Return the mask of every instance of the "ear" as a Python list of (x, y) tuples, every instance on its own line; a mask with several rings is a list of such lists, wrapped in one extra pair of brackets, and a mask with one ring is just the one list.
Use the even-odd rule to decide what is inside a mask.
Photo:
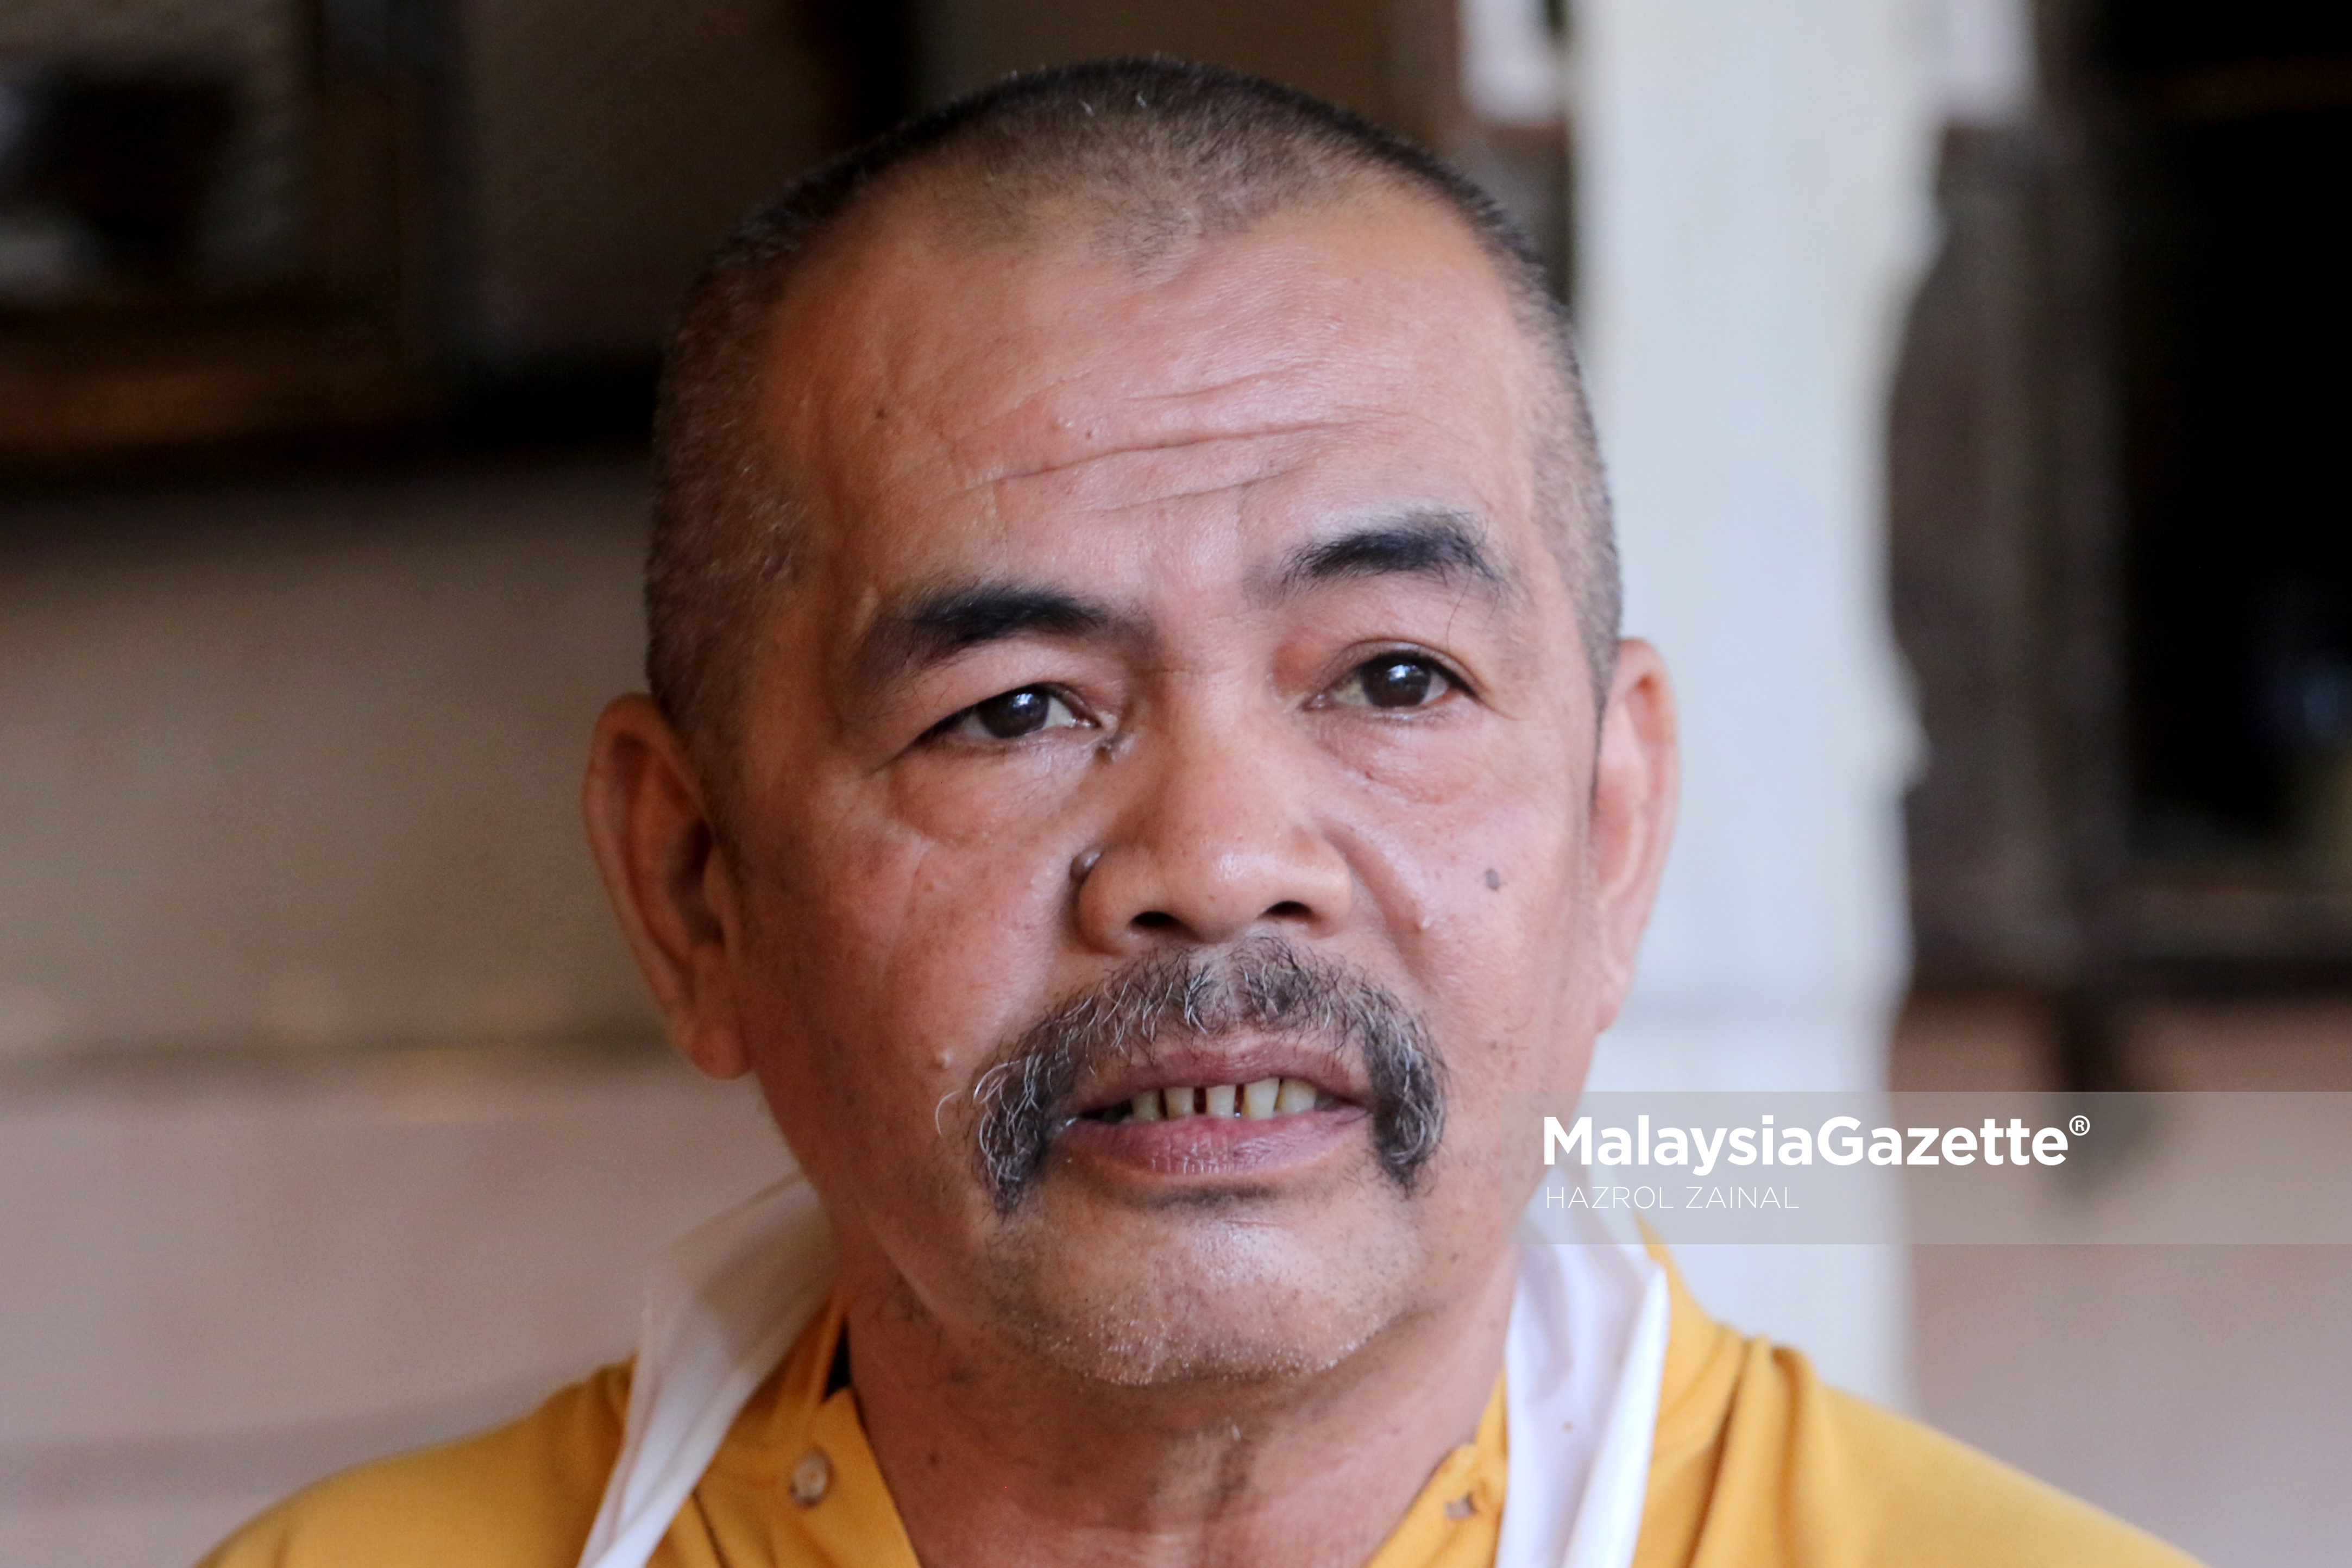
[(587, 835), (623, 934), (661, 1011), (673, 1046), (705, 1073), (721, 1079), (740, 1076), (750, 1066), (735, 1003), (734, 966), (740, 954), (742, 926), (738, 892), (688, 750), (651, 698), (637, 693), (609, 703), (596, 725), (582, 799)]
[(1588, 841), (1596, 898), (1596, 930), (1601, 967), (1596, 1031), (1612, 1024), (1633, 983), (1636, 952), (1654, 902), (1672, 834), (1679, 791), (1679, 759), (1674, 697), (1663, 661), (1654, 647), (1635, 638), (1622, 642), (1611, 695), (1601, 725)]

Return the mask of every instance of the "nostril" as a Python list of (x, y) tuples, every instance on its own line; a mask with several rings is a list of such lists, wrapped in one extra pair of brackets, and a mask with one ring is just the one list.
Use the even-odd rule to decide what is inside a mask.
[(1269, 907), (1265, 913), (1265, 918), (1305, 918), (1309, 916), (1310, 913), (1307, 906), (1297, 901), (1283, 901)]
[(1135, 916), (1130, 924), (1137, 929), (1157, 931), (1172, 930), (1178, 928), (1180, 924), (1171, 915), (1159, 911), (1147, 911)]

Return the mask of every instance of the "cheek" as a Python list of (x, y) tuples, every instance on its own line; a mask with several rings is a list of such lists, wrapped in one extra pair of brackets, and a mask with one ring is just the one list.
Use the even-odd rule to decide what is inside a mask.
[(1508, 768), (1482, 765), (1471, 786), (1436, 803), (1381, 801), (1359, 814), (1351, 852), (1444, 1046), (1460, 1092), (1483, 1094), (1555, 1082), (1580, 1071), (1589, 1042), (1576, 1028), (1591, 955), (1581, 801), (1564, 782), (1574, 759), (1561, 759), (1550, 781), (1512, 777)]
[(1314, 716), (1310, 720), (1318, 754), (1347, 778), (1349, 788), (1384, 798), (1420, 812), (1453, 817), (1460, 804), (1487, 792), (1500, 735), (1474, 713), (1439, 715), (1421, 723), (1374, 720), (1352, 714)]
[(1002, 839), (1029, 840), (1040, 826), (1076, 808), (1104, 754), (1101, 731), (1087, 727), (1063, 727), (1042, 731), (994, 753), (949, 745), (919, 746), (895, 760), (882, 775), (855, 781), (861, 802), (898, 829), (944, 851), (964, 853), (983, 851)]
[(1028, 1024), (1041, 1008), (1036, 985), (1051, 974), (1066, 918), (1067, 871), (1057, 873), (1045, 815), (976, 811), (930, 821), (898, 801), (844, 792), (830, 804), (819, 795), (767, 861), (775, 870), (755, 883), (752, 1050), (773, 1102), (786, 1096), (822, 1110), (812, 1117), (793, 1105), (777, 1106), (789, 1132), (817, 1119), (856, 1127), (859, 1138), (888, 1140), (879, 1158), (906, 1152), (908, 1138), (937, 1140), (940, 1098), (961, 1092), (1004, 1035)]

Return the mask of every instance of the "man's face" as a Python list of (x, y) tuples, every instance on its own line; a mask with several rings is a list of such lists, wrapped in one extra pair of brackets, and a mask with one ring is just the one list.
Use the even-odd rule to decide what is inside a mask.
[(1130, 1384), (1328, 1366), (1393, 1324), (1488, 1282), (1507, 1251), (1500, 1120), (1508, 1091), (1574, 1087), (1617, 981), (1596, 961), (1587, 824), (1597, 719), (1568, 593), (1537, 520), (1528, 442), (1535, 373), (1491, 266), (1459, 225), (1412, 197), (1374, 193), (1138, 266), (1075, 239), (975, 240), (919, 197), (865, 215), (801, 277), (781, 311), (759, 420), (808, 516), (805, 570), (772, 600), (748, 670), (727, 810), (740, 941), (730, 958), (732, 1024), (785, 1134), (836, 1220), (847, 1271), (953, 1332), (1007, 1336), (1080, 1374)]

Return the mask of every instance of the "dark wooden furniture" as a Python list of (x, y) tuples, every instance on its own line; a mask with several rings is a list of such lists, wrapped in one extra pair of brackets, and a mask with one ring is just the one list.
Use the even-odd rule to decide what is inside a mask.
[(299, 231), (293, 264), (263, 282), (225, 286), (170, 276), (92, 289), (46, 308), (19, 306), (0, 314), (0, 461), (14, 465), (82, 462), (132, 449), (386, 422), (416, 412), (434, 389), (433, 130), (436, 123), (434, 12), (409, 0), (362, 0), (358, 5), (288, 0), (302, 37)]
[(2179, 988), (2352, 982), (2352, 508), (2339, 479), (2352, 340), (2352, 226), (2341, 215), (2352, 181), (2352, 12), (2261, 0), (2220, 11), (2163, 0), (2042, 0), (2040, 100), (2023, 123), (1949, 132), (1940, 177), (1946, 246), (1913, 311), (1892, 413), (1892, 591), (1897, 633), (1916, 676), (1930, 755), (1909, 805), (1915, 926), (1923, 983), (2032, 986), (2059, 1000), (2067, 1075), (2084, 1085), (2125, 1078), (2115, 1019), (2136, 997)]

